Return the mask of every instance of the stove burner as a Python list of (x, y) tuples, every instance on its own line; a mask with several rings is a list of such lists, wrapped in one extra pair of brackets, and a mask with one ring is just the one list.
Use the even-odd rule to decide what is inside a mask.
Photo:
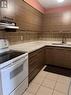
[(0, 55), (0, 64), (1, 64), (14, 58), (19, 56), (23, 54), (25, 54), (25, 52), (15, 51), (16, 50), (11, 50), (6, 52), (5, 52), (1, 54)]

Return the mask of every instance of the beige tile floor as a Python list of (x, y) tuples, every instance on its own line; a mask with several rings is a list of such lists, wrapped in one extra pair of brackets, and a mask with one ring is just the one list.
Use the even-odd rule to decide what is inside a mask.
[(48, 72), (43, 71), (43, 68), (39, 73), (30, 84), (28, 88), (23, 95), (68, 95), (68, 91), (70, 82), (70, 78), (68, 77), (67, 77), (60, 75)]

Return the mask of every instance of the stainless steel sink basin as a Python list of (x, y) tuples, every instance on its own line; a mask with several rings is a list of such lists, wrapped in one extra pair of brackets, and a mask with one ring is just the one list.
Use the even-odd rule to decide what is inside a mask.
[(52, 45), (66, 45), (63, 43), (52, 43)]
[(65, 45), (71, 46), (71, 44), (67, 44)]
[(71, 46), (71, 44), (69, 43), (52, 43), (52, 45), (64, 45)]

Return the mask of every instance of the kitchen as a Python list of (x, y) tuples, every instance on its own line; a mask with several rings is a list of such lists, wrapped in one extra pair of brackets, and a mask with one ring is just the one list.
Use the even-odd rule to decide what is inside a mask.
[[(71, 95), (71, 52), (71, 5), (71, 1), (69, 0), (1, 0), (0, 3), (0, 57), (1, 59), (0, 64), (0, 84), (4, 83), (3, 84), (1, 88), (0, 86), (0, 95)], [(4, 52), (7, 57), (3, 61), (2, 58), (4, 59), (4, 56), (1, 54), (4, 54)], [(9, 80), (9, 74), (11, 75)], [(5, 76), (8, 80), (6, 81)], [(8, 56), (13, 56), (9, 58)], [(3, 62), (6, 60), (8, 62)], [(7, 55), (6, 53), (7, 51), (8, 53)], [(17, 64), (12, 64), (15, 63)], [(5, 72), (8, 71), (7, 73)]]

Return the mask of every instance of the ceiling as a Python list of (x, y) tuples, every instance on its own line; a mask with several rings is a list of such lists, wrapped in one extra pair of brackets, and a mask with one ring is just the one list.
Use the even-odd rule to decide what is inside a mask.
[(52, 8), (62, 6), (66, 5), (70, 5), (71, 4), (71, 0), (64, 0), (64, 2), (60, 3), (57, 2), (57, 0), (36, 0), (45, 8)]

